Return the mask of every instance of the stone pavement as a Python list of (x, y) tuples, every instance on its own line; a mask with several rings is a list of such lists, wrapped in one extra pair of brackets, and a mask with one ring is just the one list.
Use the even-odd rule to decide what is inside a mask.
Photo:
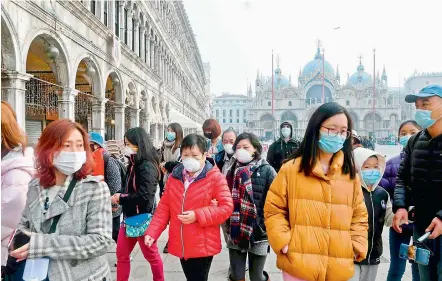
[[(180, 264), (179, 259), (167, 254), (162, 254), (163, 248), (168, 238), (167, 229), (160, 238), (158, 242), (158, 247), (160, 251), (164, 264), (165, 277), (166, 281), (172, 281), (185, 280)], [(138, 246), (137, 245), (132, 254), (133, 258), (131, 265), (131, 272), (130, 281), (143, 281), (152, 280), (152, 276), (149, 263), (144, 258)], [(229, 259), (228, 250), (224, 247), (221, 253), (214, 257), (210, 272), (209, 281), (223, 281), (227, 280), (227, 272), (229, 265)], [(389, 251), (388, 228), (384, 228), (383, 235), (383, 239), (384, 251), (379, 268), (376, 281), (385, 281), (388, 273), (390, 256)], [(272, 281), (282, 281), (280, 270), (276, 266), (276, 256), (272, 251), (268, 256), (265, 269), (270, 275)], [(387, 158), (398, 154), (401, 149), (397, 146), (387, 146), (377, 145), (375, 150), (387, 156)], [(113, 280), (115, 280), (116, 268), (114, 265), (116, 260), (115, 251), (115, 246), (107, 255), (112, 272)], [(411, 281), (411, 271), (410, 264), (408, 262), (406, 270), (402, 281)], [(247, 280), (249, 280), (247, 275)]]
[[(172, 281), (185, 280), (185, 278), (178, 258), (167, 254), (163, 254), (162, 250), (167, 240), (167, 229), (160, 238), (158, 242), (158, 245), (164, 264), (165, 277), (166, 281)], [(143, 281), (152, 280), (152, 276), (149, 264), (144, 258), (138, 246), (137, 245), (132, 254), (133, 258), (131, 265), (131, 272), (130, 281)], [(227, 248), (223, 248), (222, 252), (214, 258), (211, 268), (209, 279), (211, 281), (227, 281), (227, 270), (229, 266), (229, 257)], [(388, 229), (385, 227), (383, 235), (384, 252), (379, 269), (376, 281), (385, 281), (388, 273), (390, 255), (389, 254), (388, 233)], [(280, 270), (276, 268), (276, 256), (272, 251), (267, 258), (266, 267), (266, 271), (269, 272), (272, 281), (282, 281)], [(112, 273), (113, 280), (116, 280), (116, 268), (114, 265), (116, 260), (115, 251), (115, 247), (107, 254)], [(402, 280), (405, 281), (411, 281), (411, 269), (409, 264), (407, 263), (406, 271)]]

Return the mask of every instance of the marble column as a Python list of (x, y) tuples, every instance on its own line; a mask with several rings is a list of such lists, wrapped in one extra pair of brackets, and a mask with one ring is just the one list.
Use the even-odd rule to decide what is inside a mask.
[(122, 140), (124, 139), (125, 129), (125, 105), (121, 104), (116, 104), (115, 106), (114, 104), (115, 120), (115, 140)]
[(25, 126), (25, 117), (26, 95), (26, 83), (33, 76), (26, 73), (20, 73), (16, 71), (11, 71), (7, 70), (2, 72), (1, 79), (1, 88), (2, 100), (7, 101), (12, 107), (16, 113), (18, 123), (24, 130)]
[(107, 101), (107, 99), (101, 100), (96, 99), (92, 101), (92, 131), (94, 132), (101, 133), (99, 134), (103, 136), (104, 139), (105, 133), (105, 105)]
[(141, 44), (139, 51), (139, 55), (143, 62), (145, 62), (145, 54), (146, 56), (145, 51), (145, 29), (143, 26), (141, 29), (141, 39), (140, 46)]
[(125, 26), (127, 33), (127, 45), (131, 50), (133, 49), (132, 42), (132, 27), (133, 29), (132, 22), (132, 10), (130, 9), (128, 9), (128, 16), (127, 25), (129, 26)]
[(153, 37), (150, 37), (149, 44), (149, 66), (152, 70), (154, 68), (153, 65), (154, 65), (153, 63), (154, 57), (153, 59), (154, 47), (154, 42)]
[(149, 100), (147, 96), (148, 95), (141, 97), (141, 101), (144, 105), (143, 115), (139, 117), (143, 120), (143, 127), (149, 135), (150, 133), (150, 128), (149, 111), (148, 112), (149, 104)]
[(139, 127), (140, 121), (139, 123), (140, 116), (139, 115), (140, 109), (130, 108), (130, 124), (131, 128), (138, 127)]
[(65, 87), (63, 89), (59, 91), (58, 96), (58, 98), (59, 118), (62, 119), (67, 118), (65, 119), (70, 119), (75, 122), (75, 98), (78, 93), (78, 90)]
[(124, 1), (120, 1), (119, 4), (119, 32), (118, 30), (119, 36), (118, 36), (123, 43), (124, 41), (124, 31), (127, 27), (122, 25), (124, 25), (124, 9), (125, 3)]
[(134, 33), (132, 32), (130, 33), (135, 35), (133, 42), (134, 42), (134, 46), (132, 46), (132, 50), (139, 56), (142, 54), (139, 54), (139, 23), (137, 19), (135, 19), (135, 26), (132, 26), (132, 28), (135, 32)]

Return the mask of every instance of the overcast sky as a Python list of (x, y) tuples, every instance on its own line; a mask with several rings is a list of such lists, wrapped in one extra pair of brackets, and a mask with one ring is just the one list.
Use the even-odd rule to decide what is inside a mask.
[(401, 0), (372, 0), (368, 1), (332, 0), (299, 1), (291, 0), (183, 0), (204, 62), (211, 62), (211, 92), (216, 95), (226, 92), (245, 94), (248, 80), (253, 86), (258, 68), (265, 75), (271, 76), (271, 54), (273, 48), (275, 55), (279, 55), (282, 72), (287, 78), (291, 74), (293, 84), (297, 84), (299, 69), (314, 58), (318, 38), (325, 49), (325, 58), (336, 68), (338, 64), (342, 83), (347, 81), (347, 73), (353, 75), (359, 62), (358, 56), (362, 53), (365, 70), (371, 74), (373, 70), (373, 49), (376, 48), (376, 69), (381, 72), (385, 64), (390, 86), (398, 86), (416, 70), (420, 72), (442, 72), (442, 0), (421, 0), (417, 1)]

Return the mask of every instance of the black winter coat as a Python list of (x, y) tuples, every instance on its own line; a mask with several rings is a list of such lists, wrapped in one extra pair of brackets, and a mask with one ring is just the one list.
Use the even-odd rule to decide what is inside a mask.
[(152, 213), (155, 207), (155, 198), (159, 177), (159, 171), (154, 163), (146, 160), (138, 163), (135, 159), (135, 155), (132, 155), (129, 159), (129, 164), (127, 170), (127, 174), (126, 187), (120, 197), (120, 203), (123, 207), (123, 212), (124, 216), (129, 217), (144, 213)]
[(367, 258), (357, 264), (369, 265), (375, 265), (380, 263), (380, 258), (383, 252), (382, 236), (382, 232), (384, 227), (386, 212), (387, 203), (390, 200), (387, 191), (381, 187), (377, 186), (371, 193), (366, 188), (362, 187), (365, 202), (368, 214), (369, 231), (368, 232), (368, 247)]
[(416, 212), (415, 217), (415, 226), (419, 232), (423, 232), (430, 224), (435, 217), (442, 219), (442, 134), (433, 138), (429, 135), (428, 131), (424, 130), (410, 138), (407, 145), (404, 150), (404, 157), (399, 168), (395, 187), (393, 208), (394, 212), (400, 208), (408, 208), (413, 198)]
[(282, 165), (282, 162), (286, 159), (298, 149), (300, 145), (298, 141), (291, 139), (287, 142), (286, 142), (281, 138), (280, 138), (272, 144), (269, 148), (267, 155), (267, 160), (270, 165), (278, 172)]
[[(253, 233), (253, 240), (256, 242), (260, 241), (267, 240), (267, 236), (266, 229), (264, 222), (264, 206), (267, 194), (271, 184), (276, 176), (276, 172), (273, 167), (269, 165), (269, 164), (266, 160), (262, 159), (260, 164), (254, 171), (252, 175), (251, 182), (252, 180), (253, 198), (254, 202), (257, 209), (257, 217), (256, 222)], [(237, 160), (233, 165), (231, 169), (228, 173), (226, 177), (229, 188), (232, 190), (234, 174), (235, 170), (238, 165)]]

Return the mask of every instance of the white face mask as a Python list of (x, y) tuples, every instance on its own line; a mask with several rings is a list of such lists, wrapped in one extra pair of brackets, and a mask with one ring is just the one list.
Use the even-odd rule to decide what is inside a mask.
[(198, 171), (201, 169), (201, 165), (200, 161), (199, 161), (194, 158), (189, 157), (191, 158), (186, 158), (182, 159), (182, 162), (184, 167), (187, 172), (189, 172), (193, 173)]
[(225, 144), (224, 146), (224, 150), (225, 150), (227, 154), (232, 155), (234, 153), (233, 148), (233, 144)]
[(281, 129), (281, 133), (284, 138), (286, 138), (290, 137), (291, 131), (291, 129), (286, 127), (285, 127)]
[(134, 154), (136, 154), (136, 153), (131, 147), (127, 146), (125, 146), (122, 150), (123, 155), (127, 156), (128, 157)]
[(243, 164), (251, 162), (253, 159), (253, 157), (250, 152), (244, 149), (237, 149), (235, 153), (235, 156), (238, 161)]
[(53, 161), (53, 165), (61, 172), (66, 175), (69, 176), (75, 173), (82, 168), (83, 164), (87, 163), (86, 162), (86, 153), (85, 151), (79, 152), (71, 152), (61, 151), (58, 155), (54, 157)]

